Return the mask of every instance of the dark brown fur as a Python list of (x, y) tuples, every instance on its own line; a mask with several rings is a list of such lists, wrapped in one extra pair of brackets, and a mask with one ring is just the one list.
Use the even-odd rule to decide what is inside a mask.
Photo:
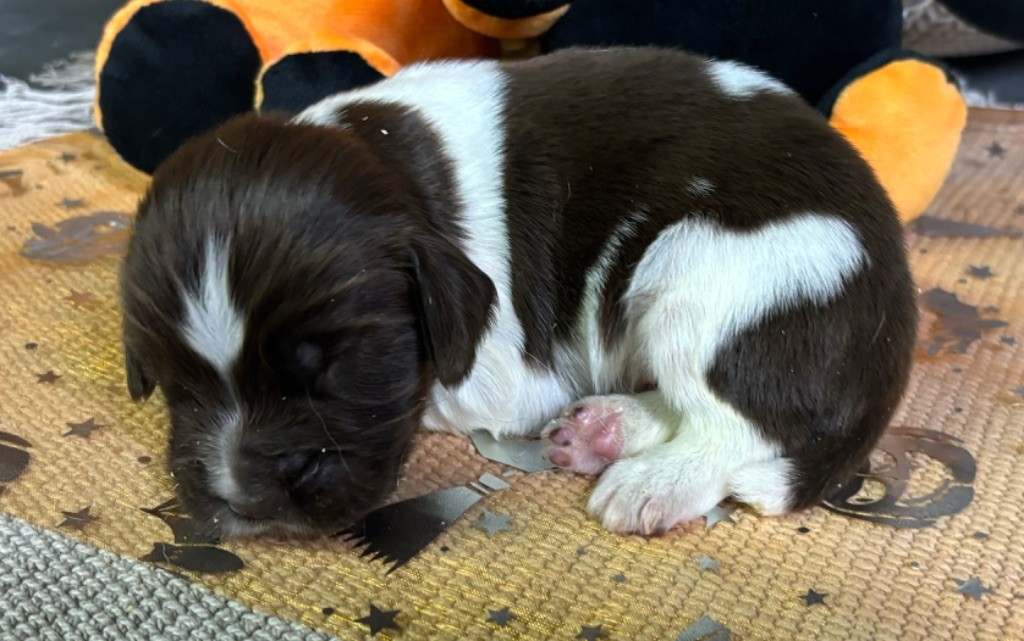
[[(906, 386), (917, 320), (901, 225), (890, 202), (859, 154), (812, 109), (795, 96), (763, 94), (747, 101), (726, 97), (709, 79), (702, 59), (648, 49), (615, 49), (602, 52), (571, 50), (507, 67), (511, 77), (505, 117), (508, 138), (505, 181), (516, 312), (523, 323), (530, 362), (551, 365), (554, 344), (567, 340), (577, 326), (584, 281), (615, 226), (627, 215), (642, 209), (649, 215), (618, 252), (603, 293), (601, 317), (609, 345), (622, 335), (624, 318), (620, 299), (643, 252), (664, 228), (688, 216), (705, 217), (730, 230), (749, 230), (808, 211), (844, 218), (858, 233), (873, 265), (848, 284), (842, 296), (822, 310), (808, 303), (747, 330), (722, 352), (709, 375), (712, 387), (760, 428), (796, 462), (799, 475), (793, 507), (811, 506), (856, 470), (886, 426)], [(694, 176), (709, 180), (715, 186), (708, 196), (694, 196), (686, 188)], [(786, 381), (778, 380), (779, 372), (791, 372)]]
[[(181, 498), (189, 510), (209, 520), (223, 507), (223, 499), (209, 495), (206, 471), (186, 468), (202, 464), (197, 449), (217, 426), (227, 400), (235, 393), (243, 410), (245, 465), (241, 475), (253, 501), (250, 512), (273, 506), (276, 520), (317, 527), (347, 524), (378, 503), (392, 487), (418, 421), (428, 381), (458, 382), (472, 368), (475, 344), (487, 325), (494, 285), (457, 249), (459, 231), (450, 197), (451, 175), (429, 131), (414, 117), (386, 108), (369, 109), (376, 127), (386, 126), (419, 143), (400, 163), (379, 134), (367, 143), (359, 111), (351, 132), (289, 123), (247, 115), (187, 144), (160, 167), (142, 205), (123, 272), (124, 339), (130, 392), (137, 398), (147, 397), (158, 383), (167, 397), (172, 421), (169, 466), (177, 479)], [(229, 282), (248, 329), (242, 353), (231, 374), (234, 393), (205, 360), (183, 344), (181, 286), (193, 291), (199, 286), (204, 243), (211, 234), (232, 237)], [(293, 504), (281, 510), (281, 490), (288, 490)], [(317, 475), (300, 480), (313, 468)]]
[[(168, 399), (173, 427), (169, 458), (187, 508), (208, 519), (226, 507), (208, 489), (196, 443), (213, 431), (232, 391), (211, 367), (182, 344), (179, 277), (187, 288), (197, 288), (203, 245), (210, 233), (233, 236), (229, 284), (250, 331), (231, 377), (244, 412), (245, 486), (283, 522), (326, 528), (352, 523), (392, 489), (431, 384), (456, 385), (471, 369), (495, 299), (494, 286), (460, 248), (465, 232), (451, 162), (431, 126), (407, 109), (364, 101), (342, 109), (335, 127), (288, 124), (277, 118), (244, 117), (186, 145), (158, 170), (140, 214), (124, 269), (125, 346), (130, 391), (141, 399), (159, 383)], [(761, 95), (749, 100), (728, 99), (710, 82), (702, 59), (650, 50), (568, 51), (509, 66), (505, 112), (504, 186), (515, 312), (525, 331), (525, 354), (508, 354), (542, 368), (554, 366), (554, 348), (577, 327), (585, 281), (614, 228), (640, 209), (648, 215), (617, 253), (602, 296), (601, 319), (608, 344), (622, 337), (625, 321), (620, 299), (643, 252), (664, 228), (687, 217), (704, 217), (734, 231), (749, 231), (806, 211), (841, 217), (857, 231), (871, 263), (827, 306), (804, 304), (767, 318), (723, 347), (708, 375), (713, 389), (783, 449), (799, 468), (792, 507), (812, 505), (863, 461), (892, 415), (906, 385), (917, 317), (901, 231), (894, 210), (862, 159), (817, 113), (792, 96)], [(686, 189), (691, 178), (703, 178), (715, 185), (711, 195), (696, 196)]]

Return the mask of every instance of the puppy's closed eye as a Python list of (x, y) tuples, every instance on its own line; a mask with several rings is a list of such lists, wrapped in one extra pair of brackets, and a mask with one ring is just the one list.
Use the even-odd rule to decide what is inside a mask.
[(324, 373), (325, 365), (325, 356), (323, 348), (317, 342), (307, 339), (285, 339), (272, 349), (268, 363), (282, 380), (282, 386), (290, 389), (282, 390), (291, 393), (303, 390), (311, 391), (323, 387), (319, 383)]

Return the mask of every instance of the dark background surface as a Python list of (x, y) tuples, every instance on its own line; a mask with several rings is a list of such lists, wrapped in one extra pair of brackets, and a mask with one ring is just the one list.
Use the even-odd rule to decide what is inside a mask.
[(125, 4), (124, 0), (0, 0), (0, 74), (27, 80), (29, 75), (42, 70), (44, 64), (64, 57), (73, 52), (93, 50), (98, 43), (103, 26), (108, 18), (118, 7)]
[[(98, 42), (102, 28), (108, 17), (120, 6), (124, 4), (124, 0), (0, 0), (0, 74), (24, 79), (43, 68), (44, 64), (64, 57), (71, 53), (93, 49)], [(1024, 50), (1010, 53), (949, 61), (951, 65), (966, 76), (973, 89), (984, 91), (993, 91), (1002, 103), (1024, 103)]]

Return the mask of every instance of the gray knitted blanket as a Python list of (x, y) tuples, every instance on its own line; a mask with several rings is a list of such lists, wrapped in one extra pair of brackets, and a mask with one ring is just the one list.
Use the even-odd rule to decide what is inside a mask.
[(163, 570), (138, 563), (49, 531), (41, 530), (0, 512), (0, 641), (156, 640), (241, 641), (330, 641), (329, 637), (294, 623), (256, 612), (236, 602), (221, 597)]

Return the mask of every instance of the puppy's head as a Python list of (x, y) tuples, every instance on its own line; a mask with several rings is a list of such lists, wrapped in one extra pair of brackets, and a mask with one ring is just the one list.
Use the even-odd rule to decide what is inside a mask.
[(472, 367), (476, 344), (486, 327), (495, 289), (450, 238), (423, 223), (417, 182), (387, 166), (373, 148), (349, 132), (247, 116), (188, 143), (159, 168), (140, 210), (121, 276), (128, 389), (135, 400), (147, 398), (158, 385), (167, 399), (171, 422), (168, 462), (185, 509), (224, 536), (245, 535), (269, 530), (330, 532), (350, 524), (381, 502), (393, 488), (418, 421), (427, 387), (437, 380), (451, 386), (461, 381)]

